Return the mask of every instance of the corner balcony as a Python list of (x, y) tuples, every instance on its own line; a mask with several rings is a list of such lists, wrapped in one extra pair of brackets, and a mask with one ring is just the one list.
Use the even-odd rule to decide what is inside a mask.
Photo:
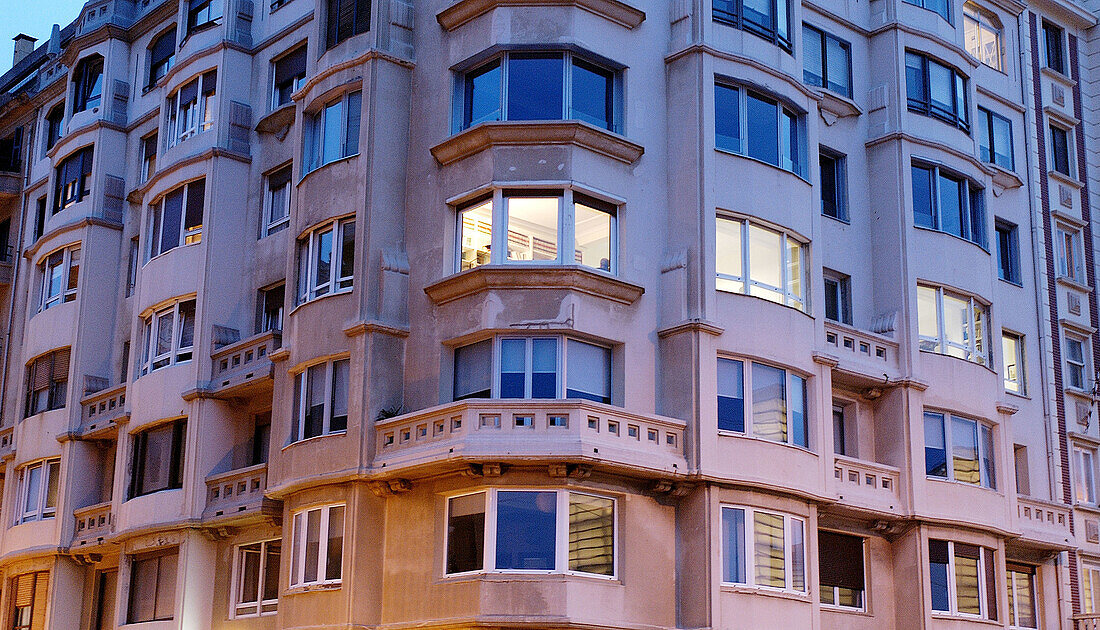
[(211, 353), (212, 367), (211, 379), (207, 394), (211, 397), (221, 399), (244, 398), (263, 393), (270, 393), (273, 386), (273, 364), (268, 355), (281, 347), (281, 331), (269, 331), (240, 340), (237, 330), (215, 326), (215, 350)]
[(824, 349), (838, 361), (834, 370), (853, 377), (873, 380), (882, 384), (900, 377), (899, 348), (898, 342), (886, 336), (830, 321), (826, 321), (824, 325), (825, 333)]
[(80, 427), (74, 436), (78, 439), (111, 439), (116, 435), (119, 423), (124, 423), (129, 414), (126, 408), (126, 384), (122, 384), (113, 388), (101, 390), (88, 395), (81, 399), (82, 415)]
[(210, 475), (206, 480), (207, 491), (205, 508), (202, 517), (204, 523), (222, 526), (267, 518), (276, 519), (281, 516), (282, 508), (280, 502), (264, 497), (267, 486), (267, 463)]
[(688, 472), (683, 442), (686, 423), (665, 417), (635, 414), (614, 406), (582, 400), (476, 399), (452, 403), (380, 421), (376, 424), (377, 448), (374, 464), (375, 471), (391, 474), (428, 476), (446, 468), (494, 463), (548, 463), (553, 470), (565, 472), (562, 464), (598, 465), (607, 468), (623, 469), (650, 477), (680, 476)]
[(75, 549), (100, 545), (114, 533), (114, 521), (112, 509), (112, 503), (109, 501), (74, 510), (75, 527), (71, 548)]
[(833, 494), (838, 500), (838, 504), (843, 507), (889, 515), (900, 516), (904, 513), (899, 486), (900, 482), (900, 470), (892, 466), (837, 455), (834, 460), (833, 479)]
[(1018, 496), (1017, 500), (1019, 529), (1022, 533), (1021, 540), (1052, 549), (1067, 549), (1074, 546), (1070, 526), (1072, 515), (1069, 506), (1022, 496)]

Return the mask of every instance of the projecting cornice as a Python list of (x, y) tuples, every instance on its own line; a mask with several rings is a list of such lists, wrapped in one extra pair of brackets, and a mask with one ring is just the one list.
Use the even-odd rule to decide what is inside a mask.
[(537, 266), (516, 264), (500, 266), (482, 266), (450, 276), (425, 288), (425, 292), (435, 305), (440, 305), (472, 295), (487, 291), (525, 289), (567, 289), (603, 298), (622, 304), (633, 304), (644, 292), (644, 288), (608, 275), (579, 266)]
[(644, 152), (643, 147), (619, 135), (580, 121), (529, 121), (501, 122), (497, 121), (478, 124), (453, 136), (431, 148), (431, 152), (440, 164), (446, 165), (493, 147), (502, 146), (525, 146), (574, 145), (606, 156), (627, 164), (632, 164), (640, 158)]
[(450, 31), (494, 9), (505, 7), (527, 8), (557, 6), (577, 7), (630, 29), (635, 28), (643, 22), (646, 16), (645, 12), (617, 0), (460, 0), (437, 14), (437, 21), (445, 30)]

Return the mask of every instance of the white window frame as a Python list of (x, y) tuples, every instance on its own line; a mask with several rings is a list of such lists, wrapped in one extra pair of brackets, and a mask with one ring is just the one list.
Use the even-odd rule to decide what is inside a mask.
[[(268, 545), (276, 542), (281, 543), (281, 539), (276, 538), (237, 545), (234, 549), (234, 563), (232, 587), (232, 598), (229, 618), (251, 618), (275, 615), (277, 611), (278, 597), (274, 599), (262, 599), (266, 584), (267, 555)], [(254, 602), (245, 602), (241, 600), (245, 575), (244, 574), (243, 547), (260, 544), (260, 561), (257, 580), (257, 592), (259, 599)], [(255, 606), (257, 612), (251, 613), (239, 613), (241, 606)], [(280, 547), (280, 560), (282, 556), (282, 551)], [(264, 607), (272, 607), (265, 611)]]
[[(1002, 328), (1002, 377), (1004, 382), (1004, 389), (1009, 392), (1020, 395), (1027, 395), (1025, 351), (1025, 336)], [(1010, 340), (1015, 348), (1016, 359), (1015, 370), (1015, 378), (1010, 378), (1007, 361), (1008, 355), (1003, 348), (1006, 340)]]
[[(354, 239), (353, 237), (353, 271), (351, 276), (339, 276), (343, 255), (343, 243), (342, 236), (345, 224), (355, 225), (355, 216), (350, 216), (326, 222), (313, 228), (297, 239), (298, 264), (298, 273), (296, 291), (296, 305), (300, 305), (326, 296), (351, 292), (354, 288)], [(318, 284), (316, 278), (318, 269), (316, 265), (316, 253), (321, 236), (327, 232), (331, 233), (332, 239), (329, 278), (326, 282)], [(303, 268), (303, 251), (306, 256)]]
[(277, 218), (272, 217), (275, 209), (273, 189), (270, 184), (272, 175), (278, 174), (285, 169), (291, 169), (290, 164), (276, 169), (264, 177), (264, 201), (263, 205), (264, 227), (264, 236), (268, 236), (283, 229), (289, 225), (290, 219), (291, 196), (294, 188), (291, 184), (289, 176), (283, 186), (285, 190), (283, 214)]
[(823, 298), (823, 304), (827, 304), (827, 296), (829, 291), (827, 285), (831, 282), (836, 288), (839, 319), (831, 319), (826, 316), (826, 320), (846, 325), (852, 325), (851, 276), (825, 268), (823, 271), (823, 276), (826, 287), (826, 294)]
[(1081, 590), (1082, 612), (1086, 614), (1091, 614), (1100, 613), (1100, 601), (1093, 601), (1093, 595), (1094, 591), (1093, 584), (1094, 581), (1100, 581), (1100, 567), (1082, 562), (1080, 566), (1081, 583), (1083, 587)]
[[(1012, 605), (1008, 612), (1008, 627), (1014, 629), (1034, 629), (1040, 627), (1040, 619), (1038, 603), (1039, 595), (1036, 578), (1037, 572), (1035, 567), (1030, 567), (1030, 571), (1020, 571), (1013, 568), (1017, 563), (1006, 563), (1006, 578), (1010, 578), (1010, 601)], [(1036, 626), (1023, 626), (1018, 624), (1020, 608), (1019, 603), (1017, 579), (1011, 577), (1015, 575), (1025, 575), (1029, 586), (1032, 607), (1031, 612), (1036, 622)]]
[[(1057, 118), (1048, 116), (1048, 123), (1046, 137), (1048, 164), (1044, 165), (1049, 173), (1057, 173), (1059, 177), (1068, 178), (1075, 180), (1077, 178), (1076, 137), (1077, 130), (1074, 126), (1069, 125)], [(1050, 129), (1055, 127), (1066, 134), (1066, 153), (1068, 173), (1064, 173), (1056, 169), (1054, 146), (1054, 135)]]
[[(41, 296), (39, 304), (39, 312), (43, 311), (63, 303), (75, 301), (79, 285), (79, 277), (76, 286), (69, 287), (68, 282), (72, 269), (75, 255), (79, 275), (81, 245), (79, 243), (59, 250), (55, 250), (44, 256), (38, 267), (38, 271), (41, 275)], [(50, 295), (50, 271), (49, 258), (60, 251), (63, 255), (60, 265), (62, 272), (60, 292), (55, 295)]]
[[(963, 6), (964, 20), (964, 31), (972, 22), (978, 35), (978, 54), (974, 54), (974, 51), (967, 49), (968, 54), (979, 61), (984, 65), (1000, 72), (1004, 72), (1004, 59), (1005, 55), (1003, 31), (1002, 27), (994, 23), (993, 17), (987, 12), (971, 2), (965, 2)], [(982, 38), (983, 28), (987, 31), (991, 31), (996, 42), (997, 54), (997, 65), (986, 64), (986, 59), (981, 55), (982, 49), (986, 43)]]
[[(139, 181), (143, 183), (147, 182), (156, 171), (156, 164), (159, 142), (159, 133), (155, 131), (147, 135), (140, 140), (142, 148), (142, 158)], [(152, 154), (146, 152), (150, 147), (150, 141), (152, 141)]]
[[(353, 95), (359, 94), (359, 108), (354, 115), (360, 118), (355, 128), (362, 134), (362, 89), (353, 89), (322, 104), (318, 110), (305, 113), (302, 148), (303, 153), (302, 168), (302, 176), (325, 166), (361, 154), (361, 138), (357, 138), (355, 152), (347, 153), (352, 114), (349, 107), (349, 103)], [(324, 152), (325, 138), (325, 118), (330, 107), (337, 103), (341, 103), (340, 144), (340, 155), (326, 162)]]
[[(725, 582), (725, 565), (719, 567), (722, 577), (722, 586), (759, 589), (764, 591), (793, 593), (800, 595), (807, 595), (811, 592), (809, 587), (810, 575), (807, 564), (808, 549), (806, 518), (777, 511), (761, 509), (743, 505), (722, 503), (719, 512), (720, 523), (725, 510), (742, 510), (745, 518), (745, 548), (739, 551), (739, 556), (744, 561), (746, 583)], [(772, 586), (755, 584), (755, 555), (754, 551), (755, 537), (755, 513), (782, 517), (784, 522), (784, 571), (785, 587), (781, 589)], [(803, 570), (804, 590), (796, 590), (792, 584), (793, 580), (794, 552), (792, 542), (792, 524), (796, 521), (801, 524), (803, 535)], [(726, 548), (729, 541), (721, 538), (722, 559), (728, 556)], [(720, 537), (722, 529), (720, 525), (717, 529)]]
[[(617, 265), (618, 251), (618, 217), (620, 204), (599, 199), (582, 191), (566, 188), (559, 190), (545, 189), (545, 197), (558, 196), (557, 256), (552, 260), (508, 260), (508, 203), (511, 198), (525, 198), (522, 194), (513, 194), (524, 190), (495, 188), (491, 195), (490, 258), (486, 265), (576, 265), (614, 275), (618, 273)], [(576, 240), (576, 204), (585, 205), (583, 200), (578, 201), (574, 196), (586, 196), (614, 208), (614, 212), (608, 212), (610, 219), (610, 269), (605, 270), (575, 262)], [(463, 216), (466, 211), (481, 207), (490, 198), (486, 197), (474, 201), (458, 204), (455, 209), (456, 221), (455, 248), (455, 272), (462, 272), (463, 226)], [(604, 208), (594, 208), (598, 211), (605, 212)]]
[[(569, 341), (574, 341), (597, 347), (608, 351), (609, 364), (608, 368), (612, 375), (611, 397), (614, 401), (614, 353), (612, 348), (603, 344), (564, 335), (499, 335), (492, 338), (491, 351), (491, 364), (492, 376), (490, 384), (490, 399), (517, 400), (531, 399), (533, 365), (533, 339), (552, 339), (556, 341), (556, 398), (541, 400), (563, 400), (567, 398), (568, 389), (567, 356)], [(525, 340), (525, 364), (524, 371), (525, 383), (524, 388), (525, 398), (501, 399), (501, 341), (514, 339)], [(570, 400), (590, 400), (586, 398), (574, 398)]]
[[(55, 517), (57, 512), (56, 501), (60, 501), (60, 468), (61, 458), (49, 458), (35, 461), (27, 464), (19, 468), (19, 475), (18, 494), (15, 512), (15, 525), (33, 521), (37, 521)], [(39, 470), (41, 475), (40, 483), (36, 499), (36, 507), (33, 511), (27, 509), (29, 482), (28, 476), (32, 470)], [(50, 485), (55, 475), (57, 476), (58, 494), (55, 500), (55, 505), (49, 507), (46, 503)]]
[(1081, 240), (1081, 231), (1074, 228), (1058, 225), (1056, 230), (1057, 238), (1057, 250), (1058, 276), (1077, 282), (1084, 282), (1085, 278)]
[[(778, 229), (743, 218), (719, 212), (716, 216), (716, 221), (727, 221), (741, 224), (741, 254), (742, 276), (737, 276), (715, 272), (717, 279), (741, 284), (740, 291), (715, 288), (718, 292), (746, 295), (763, 299), (806, 312), (809, 302), (807, 278), (808, 254), (809, 244), (786, 230)], [(774, 233), (781, 238), (781, 267), (780, 272), (782, 287), (776, 287), (752, 280), (749, 237), (750, 227), (754, 227)], [(801, 298), (791, 290), (794, 280), (790, 275), (791, 262), (789, 254), (791, 241), (797, 243), (800, 255), (798, 281), (802, 294)], [(769, 300), (761, 296), (755, 296), (751, 293), (752, 287), (759, 287), (764, 290), (782, 295), (782, 301)], [(719, 247), (716, 230), (715, 248)]]
[[(341, 545), (341, 554), (343, 554), (348, 530), (348, 511), (345, 503), (335, 503), (301, 509), (293, 514), (291, 520), (292, 543), (291, 548), (292, 559), (288, 588), (298, 588), (319, 585), (338, 585), (342, 583), (343, 563), (341, 561), (341, 577), (333, 579), (325, 578), (327, 566), (329, 521), (331, 512), (334, 508), (344, 508), (343, 521), (343, 541)], [(308, 513), (314, 511), (320, 511), (319, 526), (319, 538), (317, 564), (317, 580), (309, 582), (304, 580), (306, 565), (306, 539), (308, 527), (305, 525)], [(295, 566), (298, 570), (297, 575), (292, 574)]]
[[(786, 101), (777, 95), (756, 89), (744, 84), (730, 82), (718, 79), (716, 85), (737, 92), (738, 105), (739, 145), (736, 149), (717, 146), (717, 139), (715, 135), (715, 149), (721, 152), (740, 156), (784, 170), (804, 179), (808, 178), (808, 157), (809, 152), (806, 140), (806, 116), (801, 112), (788, 105)], [(776, 165), (751, 155), (748, 149), (749, 145), (748, 100), (750, 95), (759, 100), (776, 102), (777, 111), (775, 143), (778, 147)], [(789, 146), (784, 144), (783, 121), (785, 117), (793, 120), (792, 134), (796, 136), (798, 155), (790, 155)]]
[[(944, 477), (928, 474), (927, 461), (925, 463), (926, 479), (940, 481), (947, 481), (971, 487), (975, 487), (997, 491), (996, 479), (988, 479), (983, 464), (987, 455), (992, 459), (995, 476), (999, 461), (996, 450), (995, 425), (975, 418), (953, 414), (949, 412), (935, 409), (925, 409), (922, 414), (922, 427), (923, 429), (926, 414), (938, 415), (941, 419), (944, 432), (944, 445), (947, 475)], [(979, 481), (976, 485), (966, 481), (955, 479), (953, 461), (953, 423), (956, 418), (965, 421), (974, 423), (977, 446), (976, 450), (979, 476)], [(990, 438), (994, 442), (993, 453), (987, 454), (983, 437), (983, 429), (989, 432)]]
[[(212, 129), (213, 125), (213, 118), (216, 107), (214, 101), (217, 95), (216, 76), (214, 92), (203, 93), (204, 72), (184, 83), (167, 100), (167, 113), (166, 117), (167, 135), (167, 147), (170, 148), (190, 138)], [(196, 99), (185, 104), (180, 102), (181, 90), (193, 81), (196, 81)], [(216, 70), (209, 70), (206, 72), (216, 72)]]
[[(935, 538), (948, 544), (948, 569), (947, 582), (949, 611), (931, 610), (932, 617), (952, 617), (968, 619), (978, 619), (989, 620), (988, 588), (986, 582), (986, 570), (987, 550), (992, 549), (981, 545), (964, 543), (979, 548), (977, 573), (978, 583), (977, 588), (981, 613), (977, 615), (958, 611), (955, 552), (955, 541)], [(995, 560), (996, 550), (994, 550), (994, 562)], [(929, 558), (929, 571), (931, 562)], [(999, 590), (999, 584), (996, 590)]]
[[(207, 189), (207, 177), (193, 180), (167, 191), (149, 206), (148, 217), (147, 246), (145, 250), (145, 263), (151, 260), (178, 248), (201, 243), (207, 205), (206, 193)], [(183, 190), (180, 210), (179, 241), (175, 245), (162, 250), (158, 249), (161, 245), (161, 238), (164, 228), (164, 209), (167, 198), (174, 193)], [(202, 181), (203, 197), (203, 220), (195, 228), (187, 229), (187, 211), (195, 185)]]
[[(1089, 345), (1087, 339), (1072, 333), (1064, 332), (1063, 337), (1064, 341), (1063, 354), (1066, 365), (1066, 378), (1064, 378), (1064, 388), (1080, 391), (1088, 391), (1090, 381), (1089, 362)], [(1081, 357), (1080, 361), (1075, 360), (1069, 350), (1070, 344), (1078, 344), (1081, 349)], [(1071, 384), (1069, 376), (1074, 370), (1079, 370), (1081, 374), (1081, 385)]]
[[(348, 393), (349, 399), (345, 404), (350, 405), (350, 388), (351, 382), (350, 357), (337, 357), (326, 361), (307, 365), (294, 374), (294, 387), (296, 391), (298, 406), (293, 409), (295, 427), (291, 434), (292, 444), (315, 438), (331, 435), (341, 435), (346, 433), (346, 429), (332, 430), (331, 425), (333, 406), (332, 396), (336, 363), (343, 361), (348, 362)], [(325, 386), (323, 394), (324, 407), (322, 423), (322, 432), (316, 436), (304, 437), (305, 422), (307, 405), (306, 396), (308, 388), (308, 369), (323, 365), (325, 370), (324, 378)]]
[[(992, 362), (992, 351), (989, 344), (990, 332), (990, 311), (989, 306), (973, 297), (951, 291), (943, 287), (918, 283), (917, 287), (919, 303), (919, 293), (922, 289), (935, 291), (936, 301), (936, 320), (937, 336), (933, 337), (919, 334), (919, 321), (918, 325), (919, 347), (921, 352), (928, 352), (949, 356), (953, 356), (946, 351), (950, 346), (965, 353), (966, 357), (956, 357), (988, 367)], [(967, 317), (970, 331), (968, 343), (964, 346), (947, 340), (944, 312), (944, 295), (968, 302)], [(973, 332), (980, 328), (980, 339), (983, 347), (979, 353), (978, 342), (979, 337)], [(979, 326), (975, 316), (980, 313), (982, 317)]]
[[(867, 538), (846, 532), (824, 530), (833, 533), (844, 534), (848, 536), (857, 537), (861, 539), (861, 553), (860, 560), (863, 566), (864, 580), (863, 589), (860, 591), (861, 595), (861, 605), (857, 607), (836, 603), (840, 599), (839, 594), (841, 587), (835, 586), (830, 587), (832, 591), (833, 603), (827, 603), (820, 600), (820, 591), (819, 594), (819, 602), (820, 608), (845, 612), (850, 612), (854, 611), (863, 612), (867, 611), (868, 599), (868, 565)], [(819, 591), (822, 587), (819, 579), (817, 586)]]
[[(809, 451), (810, 415), (809, 411), (810, 401), (809, 378), (803, 374), (792, 369), (739, 356), (719, 355), (717, 360), (741, 363), (744, 423), (744, 432), (727, 429), (718, 429), (717, 434), (723, 435), (751, 437), (773, 443), (784, 444)], [(753, 369), (755, 365), (783, 371), (784, 401), (786, 411), (787, 437), (786, 441), (777, 441), (754, 435), (753, 401)], [(804, 391), (803, 410), (807, 445), (802, 445), (795, 443), (792, 428), (792, 389), (790, 382), (792, 376), (802, 379)]]
[[(483, 494), (485, 498), (485, 529), (484, 533), (482, 569), (447, 574), (446, 565), (450, 542), (448, 533), (445, 526), (442, 574), (445, 578), (482, 574), (510, 574), (543, 575), (561, 574), (583, 576), (596, 579), (617, 580), (619, 573), (620, 534), (618, 498), (580, 490), (531, 487), (511, 487), (504, 489), (488, 488), (474, 492), (464, 492), (445, 496), (445, 523), (449, 523), (451, 500), (465, 496)], [(496, 547), (498, 516), (498, 495), (502, 492), (551, 492), (555, 494), (555, 568), (548, 570), (514, 569), (496, 569)], [(576, 494), (612, 501), (613, 526), (612, 537), (613, 571), (611, 576), (569, 569), (569, 497)]]
[(1092, 505), (1097, 505), (1096, 480), (1096, 450), (1082, 447), (1075, 447), (1073, 452), (1074, 496), (1076, 502)]
[[(156, 310), (143, 318), (143, 343), (141, 359), (141, 375), (145, 375), (162, 368), (189, 361), (193, 358), (194, 346), (180, 346), (181, 325), (180, 312), (180, 306), (187, 302), (195, 302), (195, 331), (198, 331), (198, 317), (197, 300), (192, 298), (178, 300), (169, 305)], [(155, 331), (156, 325), (159, 319), (168, 315), (172, 316), (172, 336), (171, 349), (167, 352), (159, 355), (155, 354), (155, 346), (156, 342)], [(163, 361), (167, 361), (161, 365), (155, 365)]]

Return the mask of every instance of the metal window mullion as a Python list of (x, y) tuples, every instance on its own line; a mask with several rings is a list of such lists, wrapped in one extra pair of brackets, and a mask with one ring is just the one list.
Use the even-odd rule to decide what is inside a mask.
[(498, 489), (492, 488), (485, 493), (486, 506), (485, 533), (485, 538), (483, 564), (483, 571), (492, 571), (496, 569), (496, 563), (497, 499)]
[(501, 188), (495, 188), (493, 192), (491, 212), (491, 218), (492, 224), (490, 238), (491, 247), (490, 256), (490, 263), (502, 264), (507, 262), (508, 246), (508, 204)]
[(745, 542), (743, 550), (744, 556), (745, 584), (749, 586), (755, 586), (755, 555), (750, 553), (750, 549), (754, 549), (755, 527), (755, 510), (746, 507), (743, 510), (745, 517)]
[(742, 293), (747, 295), (750, 294), (750, 282), (751, 274), (749, 254), (749, 222), (746, 220), (740, 220), (741, 226), (741, 230), (742, 274)]
[(958, 614), (958, 608), (956, 586), (955, 566), (954, 541), (946, 541), (948, 545), (948, 584), (949, 612), (952, 614)]
[(298, 430), (297, 433), (299, 440), (304, 439), (304, 432), (305, 410), (308, 404), (306, 397), (308, 374), (308, 368), (305, 368), (300, 374), (301, 378), (301, 382), (298, 386), (299, 402), (298, 409), (294, 410), (297, 417)]
[(561, 89), (562, 93), (562, 120), (566, 120), (570, 118), (572, 97), (572, 54), (567, 52), (562, 54), (563, 66), (563, 84)]
[(565, 337), (559, 335), (556, 339), (557, 348), (556, 357), (556, 372), (555, 376), (556, 380), (555, 395), (559, 398), (565, 398), (567, 390), (566, 383), (566, 375), (567, 364), (565, 356), (567, 344)]
[(557, 197), (559, 210), (558, 215), (559, 222), (558, 231), (559, 235), (558, 264), (574, 264), (576, 245), (576, 211), (572, 188), (565, 188), (562, 195)]
[(504, 52), (500, 58), (500, 63), (499, 65), (501, 74), (500, 87), (500, 99), (499, 106), (500, 112), (499, 116), (501, 121), (509, 121), (507, 108), (508, 98), (508, 92), (510, 88), (508, 78), (508, 63), (510, 55)]
[(555, 538), (557, 547), (555, 552), (556, 560), (555, 565), (555, 570), (561, 572), (565, 572), (569, 570), (568, 557), (568, 538), (569, 518), (568, 509), (569, 505), (568, 501), (569, 493), (565, 490), (558, 490), (556, 493), (556, 501), (558, 512), (555, 525)]
[(322, 402), (323, 408), (323, 435), (328, 435), (331, 431), (331, 426), (332, 408), (331, 404), (333, 383), (335, 375), (335, 364), (332, 360), (326, 363), (325, 372), (325, 396)]
[(782, 518), (783, 522), (784, 538), (783, 544), (784, 548), (784, 590), (793, 590), (793, 577), (792, 573), (793, 563), (793, 548), (791, 536), (792, 532), (792, 519), (784, 515)]
[(327, 582), (328, 578), (326, 570), (327, 566), (328, 544), (329, 520), (330, 512), (332, 506), (326, 506), (319, 509), (320, 513), (318, 538), (319, 544), (317, 563), (317, 582)]
[(534, 338), (528, 337), (524, 339), (525, 344), (524, 367), (524, 398), (533, 398), (533, 344)]

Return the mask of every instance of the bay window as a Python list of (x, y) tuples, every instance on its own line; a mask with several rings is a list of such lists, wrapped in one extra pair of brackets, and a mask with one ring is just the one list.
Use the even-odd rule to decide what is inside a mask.
[(355, 243), (355, 222), (352, 217), (329, 222), (312, 230), (305, 236), (298, 239), (298, 272), (297, 303), (302, 304), (326, 295), (351, 291), (353, 287)]
[(909, 111), (939, 119), (964, 131), (969, 133), (967, 78), (953, 68), (943, 64), (921, 53), (906, 51), (905, 58), (907, 103)]
[(956, 294), (939, 287), (917, 285), (918, 326), (920, 350), (953, 356), (983, 365), (990, 365), (992, 361), (991, 349), (987, 342), (989, 320), (988, 307), (974, 298)]
[(131, 563), (129, 597), (126, 623), (130, 624), (154, 621), (166, 621), (174, 618), (175, 598), (179, 557), (179, 547), (172, 549), (130, 556)]
[(822, 87), (848, 98), (852, 96), (850, 52), (850, 44), (818, 28), (803, 24), (803, 50), (804, 82), (812, 86)]
[(292, 552), (289, 584), (290, 588), (322, 584), (340, 584), (342, 577), (342, 558), (344, 534), (345, 504), (334, 504), (303, 510), (293, 514), (292, 529)]
[(147, 260), (181, 246), (201, 243), (205, 203), (205, 179), (198, 179), (171, 191), (151, 206), (150, 211)]
[(968, 2), (964, 6), (964, 32), (965, 48), (969, 54), (980, 61), (985, 65), (999, 71), (1003, 71), (1003, 54), (1001, 28), (1000, 21), (996, 17), (973, 4)]
[(1006, 570), (1007, 575), (1008, 619), (1010, 628), (1038, 628), (1035, 581), (1036, 567), (1011, 563), (1006, 563)]
[(920, 7), (933, 12), (937, 14), (945, 20), (951, 22), (950, 4), (949, 0), (903, 0), (908, 4)]
[(802, 518), (746, 507), (724, 505), (721, 509), (722, 583), (802, 593), (807, 591), (806, 577), (805, 522)]
[(822, 605), (864, 610), (865, 573), (864, 566), (864, 539), (858, 536), (827, 531), (819, 529), (818, 536), (820, 591), (820, 601)]
[(55, 195), (54, 213), (67, 208), (84, 199), (91, 191), (91, 183), (93, 147), (88, 146), (73, 153), (60, 162), (56, 170)]
[(74, 89), (74, 101), (73, 114), (100, 106), (102, 100), (104, 59), (99, 55), (92, 55), (79, 62), (73, 75)]
[(619, 70), (589, 61), (573, 52), (547, 51), (543, 52), (506, 52), (463, 73), (456, 83), (456, 115), (457, 131), (487, 121), (578, 120), (615, 132), (621, 131), (621, 91)]
[(184, 457), (186, 446), (186, 419), (179, 419), (136, 433), (133, 439), (132, 473), (128, 495), (129, 499), (165, 490), (182, 488), (182, 476)]
[(322, 166), (359, 153), (359, 146), (362, 102), (362, 91), (354, 91), (330, 101), (315, 113), (307, 113), (304, 121), (303, 158), (303, 175)]
[(479, 398), (584, 399), (607, 404), (611, 403), (612, 360), (610, 348), (559, 336), (519, 337), (503, 336), (456, 348), (454, 352), (454, 370), (453, 399)]
[(350, 361), (347, 358), (319, 363), (310, 366), (295, 375), (293, 413), (290, 443), (315, 437), (345, 432), (347, 428), (348, 416)]
[(27, 417), (41, 412), (63, 408), (66, 404), (70, 353), (69, 347), (47, 353), (36, 358), (27, 364), (25, 415)]
[(217, 71), (211, 70), (185, 84), (166, 100), (166, 114), (168, 138), (168, 146), (171, 147), (189, 138), (212, 129), (215, 115), (214, 97), (216, 93)]
[(357, 34), (368, 32), (370, 27), (371, 11), (370, 0), (326, 0), (326, 15), (327, 19), (325, 33), (327, 48), (332, 48), (343, 41)]
[(141, 374), (143, 375), (167, 366), (192, 360), (195, 336), (196, 299), (189, 299), (176, 302), (155, 311), (143, 320), (143, 343), (141, 359)]
[(950, 172), (940, 167), (913, 161), (911, 168), (913, 195), (914, 225), (945, 232), (972, 242), (983, 248), (987, 246), (984, 191), (968, 179)]
[(303, 86), (306, 74), (307, 48), (304, 44), (273, 62), (272, 110), (292, 102), (291, 95)]
[(492, 196), (464, 204), (457, 208), (458, 259), (457, 270), (462, 271), (486, 264), (524, 263), (528, 262), (579, 265), (611, 273), (615, 271), (616, 214), (617, 207), (566, 188), (562, 190), (496, 190)]
[(188, 5), (187, 22), (187, 31), (189, 35), (196, 31), (213, 25), (217, 23), (223, 15), (222, 0), (190, 0)]
[(992, 489), (996, 489), (993, 430), (990, 425), (975, 420), (938, 412), (924, 411), (924, 422), (926, 473), (927, 477), (946, 479)]
[(751, 33), (775, 44), (787, 52), (791, 52), (790, 23), (790, 9), (787, 0), (713, 0), (713, 8), (712, 19), (716, 22)]
[(805, 127), (803, 115), (773, 97), (738, 86), (715, 83), (715, 145), (717, 149), (753, 158), (791, 172), (802, 177), (807, 177)]
[(718, 215), (716, 222), (717, 277), (716, 290), (750, 295), (795, 308), (802, 311), (806, 311), (805, 278), (806, 246), (791, 235), (762, 226), (748, 220)]
[[(768, 440), (808, 448), (807, 409), (807, 391), (805, 378), (783, 369), (760, 363), (752, 362), (747, 365), (739, 360), (718, 358), (718, 430), (741, 433)], [(746, 430), (746, 410), (751, 410), (751, 422)], [(746, 402), (745, 393), (750, 397)]]
[(51, 518), (56, 515), (60, 472), (60, 459), (56, 458), (38, 461), (19, 468), (19, 493), (16, 514), (16, 524)]
[(928, 548), (931, 589), (931, 602), (933, 611), (952, 615), (997, 620), (996, 594), (998, 587), (994, 549), (950, 541), (929, 539)]
[(616, 502), (613, 498), (564, 490), (490, 490), (447, 499), (447, 517), (445, 574), (456, 574), (485, 571), (496, 572), (539, 572), (575, 573), (611, 577), (616, 576)]
[(239, 618), (264, 615), (276, 612), (278, 602), (281, 547), (281, 540), (275, 539), (238, 546), (236, 556), (236, 576), (233, 589), (233, 617)]
[(51, 252), (39, 265), (39, 272), (41, 276), (41, 298), (39, 310), (45, 310), (60, 304), (75, 301), (79, 274), (81, 249), (78, 245)]

